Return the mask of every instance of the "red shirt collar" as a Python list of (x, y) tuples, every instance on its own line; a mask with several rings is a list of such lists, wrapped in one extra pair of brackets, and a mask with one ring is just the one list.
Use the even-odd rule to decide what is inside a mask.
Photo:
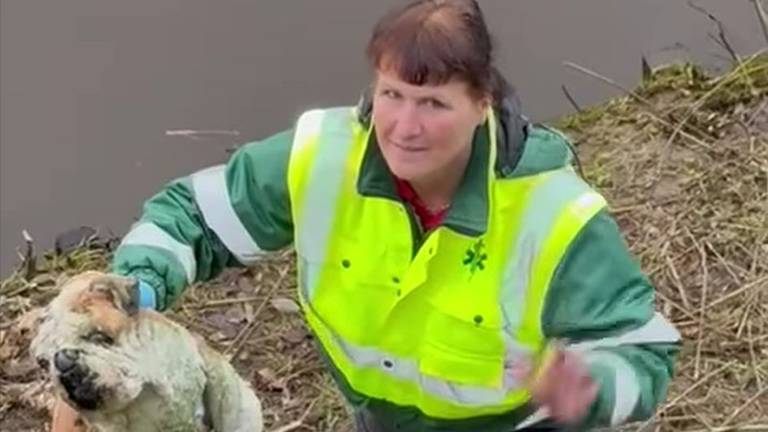
[(396, 177), (395, 176), (395, 181), (398, 195), (406, 202), (412, 206), (421, 223), (421, 224), (425, 231), (428, 231), (440, 225), (448, 211), (448, 208), (442, 210), (438, 212), (434, 213), (430, 211), (419, 197), (409, 182)]

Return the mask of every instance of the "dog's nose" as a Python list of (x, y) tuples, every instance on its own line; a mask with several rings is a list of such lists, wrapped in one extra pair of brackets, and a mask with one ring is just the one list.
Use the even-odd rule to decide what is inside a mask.
[(66, 372), (72, 369), (76, 365), (79, 355), (78, 351), (71, 349), (63, 349), (55, 353), (54, 358), (54, 365), (58, 371), (62, 372)]

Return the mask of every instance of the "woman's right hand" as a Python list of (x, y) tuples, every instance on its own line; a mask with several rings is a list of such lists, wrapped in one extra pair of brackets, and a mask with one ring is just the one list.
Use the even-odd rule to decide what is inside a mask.
[(588, 413), (592, 404), (597, 398), (599, 387), (590, 374), (588, 365), (579, 354), (558, 348), (553, 348), (550, 352), (546, 354), (539, 369), (535, 372), (530, 387), (533, 400), (539, 405), (546, 408), (550, 417), (557, 422), (565, 424), (574, 424), (583, 419)]

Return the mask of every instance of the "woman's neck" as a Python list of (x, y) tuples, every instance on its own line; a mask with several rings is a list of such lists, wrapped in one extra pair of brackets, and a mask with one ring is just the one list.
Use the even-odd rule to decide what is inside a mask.
[(467, 150), (452, 163), (445, 167), (441, 170), (423, 178), (414, 179), (409, 182), (421, 200), (427, 207), (430, 211), (437, 212), (443, 210), (452, 204), (455, 194), (461, 183), (468, 164), (471, 152), (471, 146), (468, 146)]

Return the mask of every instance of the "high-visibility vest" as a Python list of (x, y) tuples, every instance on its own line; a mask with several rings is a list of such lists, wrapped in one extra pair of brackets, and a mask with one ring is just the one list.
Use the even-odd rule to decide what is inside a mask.
[(489, 110), (488, 223), (486, 232), (475, 238), (442, 226), (427, 235), (414, 257), (410, 217), (401, 202), (387, 198), (361, 195), (357, 189), (360, 167), (372, 129), (359, 122), (354, 108), (345, 107), (305, 112), (297, 122), (288, 172), (299, 274), (299, 295), (308, 323), (331, 360), (355, 391), (368, 396), (418, 408), (427, 415), (438, 418), (457, 419), (507, 412), (526, 403), (531, 396), (512, 370), (535, 361), (547, 343), (542, 332), (541, 316), (550, 281), (569, 244), (589, 220), (606, 204), (604, 198), (581, 180), (565, 162), (563, 168), (516, 178), (500, 178), (495, 175), (496, 138), (494, 113)]

